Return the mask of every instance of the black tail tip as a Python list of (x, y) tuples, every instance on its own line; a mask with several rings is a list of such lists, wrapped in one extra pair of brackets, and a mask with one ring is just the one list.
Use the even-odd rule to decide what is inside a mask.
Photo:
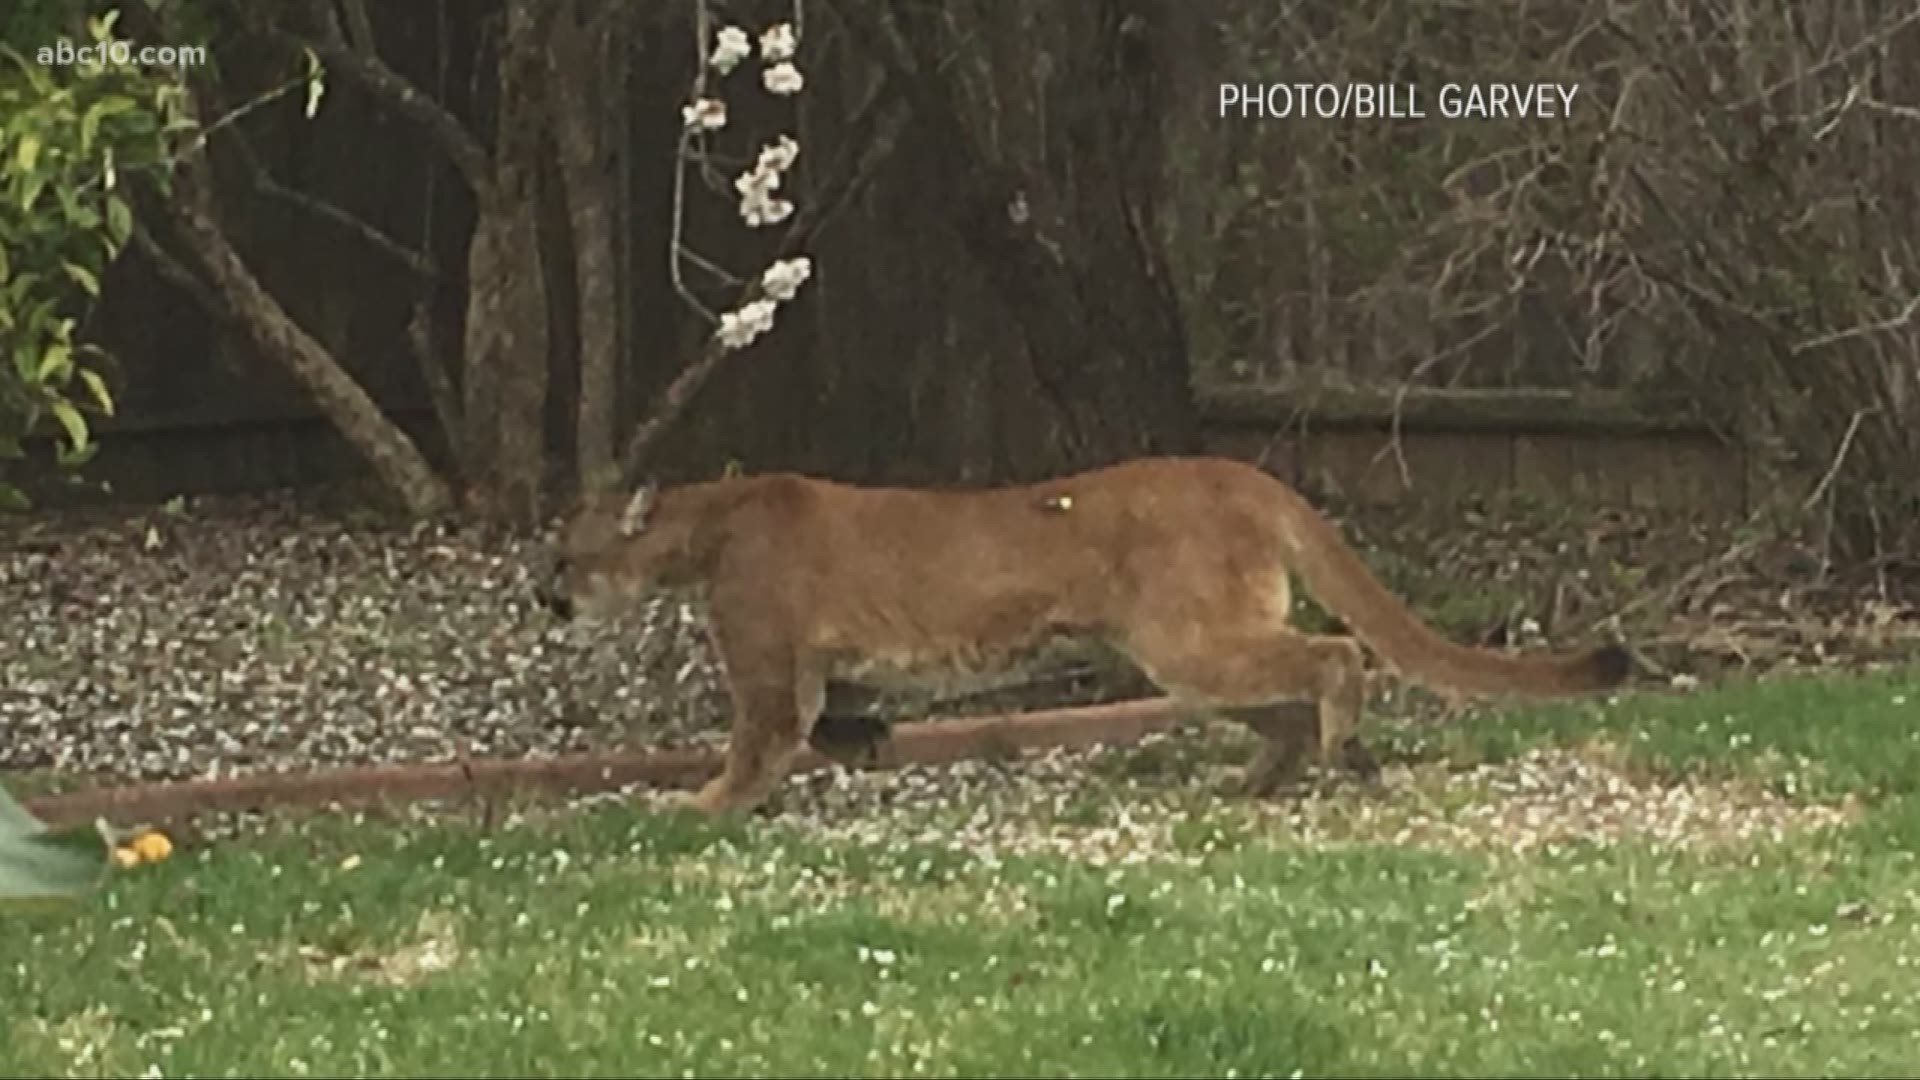
[(1632, 672), (1632, 654), (1623, 646), (1616, 644), (1601, 647), (1590, 653), (1589, 668), (1596, 683), (1605, 688), (1615, 687), (1626, 681)]

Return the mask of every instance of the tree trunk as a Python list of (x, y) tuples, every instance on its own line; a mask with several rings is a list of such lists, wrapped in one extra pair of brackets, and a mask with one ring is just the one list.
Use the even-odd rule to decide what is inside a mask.
[(366, 393), (317, 340), (304, 331), (251, 273), (215, 221), (189, 199), (178, 198), (165, 202), (169, 222), (212, 287), (198, 292), (215, 317), (240, 332), (260, 355), (282, 365), (313, 397), (319, 408), (369, 464), (379, 478), (415, 516), (435, 515), (452, 507), (452, 495), (405, 432), (390, 422)]
[(496, 143), (490, 181), (477, 191), (478, 215), (469, 258), (469, 307), (466, 320), (463, 462), (468, 471), (469, 495), (478, 510), (523, 525), (540, 520), (544, 470), (544, 411), (548, 374), (547, 294), (538, 261), (536, 190), (542, 129), (547, 115), (543, 93), (544, 41), (541, 24), (545, 6), (537, 0), (508, 0), (501, 69)]
[(579, 373), (576, 462), (577, 478), (582, 487), (593, 488), (616, 483), (615, 430), (618, 301), (615, 274), (613, 169), (608, 158), (604, 106), (612, 98), (599, 83), (607, 69), (594, 45), (597, 37), (608, 30), (609, 19), (599, 17), (601, 4), (583, 0), (556, 11), (550, 51), (550, 79), (554, 94), (555, 130), (560, 148), (560, 168), (570, 221), (578, 303)]

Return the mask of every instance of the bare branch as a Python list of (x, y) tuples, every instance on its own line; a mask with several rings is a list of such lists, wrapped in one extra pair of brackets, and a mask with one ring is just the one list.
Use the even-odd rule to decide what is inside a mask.
[(1840, 470), (1848, 454), (1860, 425), (1866, 416), (1878, 410), (1874, 408), (1859, 409), (1854, 412), (1840, 442), (1832, 463), (1822, 478), (1803, 503), (1801, 508), (1809, 510), (1820, 500)]
[(365, 54), (374, 54), (376, 50), (375, 38), (370, 18), (362, 0), (340, 0), (346, 16), (352, 47)]
[(1920, 121), (1920, 107), (1886, 102), (1870, 97), (1863, 96), (1858, 102), (1863, 106), (1905, 119)]
[(234, 144), (258, 191), (288, 203), (316, 217), (329, 222), (356, 236), (371, 247), (394, 259), (429, 282), (438, 276), (437, 267), (429, 256), (406, 246), (351, 212), (328, 200), (284, 185), (272, 176), (243, 135), (236, 131), (232, 135)]
[(692, 128), (682, 131), (676, 152), (676, 165), (674, 177), (671, 223), (669, 242), (669, 267), (671, 284), (677, 293), (710, 324), (718, 323), (718, 316), (703, 303), (686, 285), (682, 269), (682, 262), (687, 250), (683, 240), (684, 227), (685, 179), (689, 143), (695, 137)]
[[(862, 110), (861, 119), (870, 121), (870, 129), (849, 141), (861, 150), (842, 154), (830, 174), (796, 214), (781, 243), (778, 258), (788, 258), (800, 252), (821, 233), (837, 212), (864, 190), (880, 166), (894, 150), (908, 114), (906, 102), (890, 95), (881, 108)], [(647, 455), (729, 353), (714, 335), (707, 336), (699, 355), (678, 374), (662, 395), (659, 406), (631, 433), (621, 459), (622, 476), (634, 478)], [(760, 281), (753, 280), (740, 293), (735, 308), (753, 300), (760, 289)], [(878, 91), (869, 105), (881, 102)]]
[(708, 334), (704, 340), (700, 355), (680, 372), (662, 394), (658, 404), (645, 420), (638, 424), (629, 439), (622, 457), (622, 475), (630, 479), (638, 475), (640, 464), (670, 425), (682, 415), (696, 393), (706, 382), (729, 352), (717, 334)]
[(1888, 24), (1866, 34), (1843, 50), (1818, 62), (1770, 84), (1757, 93), (1723, 107), (1723, 111), (1736, 112), (1759, 102), (1786, 88), (1809, 80), (1831, 68), (1845, 63), (1870, 50), (1884, 47), (1888, 40), (1905, 28), (1920, 21), (1920, 5), (1909, 5), (1904, 13), (1890, 20)]
[(1908, 325), (1920, 311), (1920, 294), (1912, 298), (1898, 315), (1878, 322), (1853, 327), (1802, 341), (1791, 346), (1791, 352), (1795, 355), (1817, 348), (1853, 338), (1899, 330)]
[(728, 285), (738, 287), (744, 285), (745, 280), (689, 247), (682, 245), (680, 254), (695, 267), (707, 272)]
[[(240, 334), (257, 354), (276, 363), (294, 379), (389, 488), (416, 514), (433, 515), (452, 506), (453, 495), (409, 437), (387, 418), (369, 394), (312, 335), (305, 331), (253, 275), (211, 214), (189, 198), (159, 200), (163, 219), (194, 265), (206, 276), (206, 288), (194, 291), (213, 316)], [(150, 239), (141, 245), (152, 255), (160, 250)], [(170, 277), (176, 272), (157, 260)]]
[(796, 214), (782, 243), (782, 257), (790, 256), (812, 240), (848, 202), (864, 190), (882, 163), (893, 153), (910, 111), (907, 101), (891, 91), (894, 85), (891, 76), (884, 76), (848, 122), (849, 136), (839, 156)]
[(162, 278), (187, 293), (210, 315), (218, 319), (227, 318), (225, 302), (207, 281), (191, 270), (160, 243), (144, 225), (136, 225), (133, 235), (135, 246), (151, 261)]
[[(718, 318), (686, 285), (682, 269), (682, 260), (686, 251), (683, 241), (685, 213), (685, 180), (691, 145), (699, 129), (694, 124), (684, 124), (676, 146), (670, 233), (668, 244), (670, 280), (676, 292), (711, 325), (719, 322)], [(689, 100), (697, 103), (704, 99), (709, 67), (706, 57), (711, 27), (711, 19), (707, 0), (698, 0), (695, 11), (693, 44), (696, 69)]]
[(393, 69), (368, 47), (364, 50), (348, 44), (323, 4), (319, 40), (296, 34), (269, 20), (262, 28), (273, 38), (298, 48), (310, 49), (332, 70), (341, 71), (370, 92), (375, 100), (422, 127), (441, 147), (476, 194), (485, 195), (492, 187), (490, 159), (482, 145), (455, 116)]
[(450, 365), (442, 362), (432, 331), (431, 307), (427, 299), (423, 297), (415, 302), (407, 328), (407, 340), (421, 371), (438, 421), (445, 436), (451, 441), (456, 440), (463, 427), (463, 405), (449, 371)]

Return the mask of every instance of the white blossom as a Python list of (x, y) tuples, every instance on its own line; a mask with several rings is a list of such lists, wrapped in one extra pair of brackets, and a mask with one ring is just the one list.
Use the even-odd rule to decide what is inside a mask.
[(716, 46), (709, 59), (710, 65), (723, 74), (730, 72), (742, 60), (749, 55), (752, 49), (750, 40), (745, 30), (737, 26), (728, 26), (719, 31)]
[(742, 201), (740, 211), (747, 224), (752, 227), (759, 227), (763, 225), (776, 224), (790, 216), (794, 208), (790, 201), (778, 198), (750, 196)]
[(749, 225), (756, 227), (785, 220), (793, 211), (793, 203), (773, 196), (781, 185), (783, 171), (793, 163), (799, 151), (798, 144), (784, 134), (778, 141), (763, 148), (753, 168), (736, 177), (734, 184), (741, 197), (740, 214)]
[(770, 330), (773, 324), (773, 317), (778, 305), (774, 302), (766, 299), (759, 299), (749, 303), (741, 309), (742, 316), (753, 321), (763, 331)]
[[(771, 329), (778, 303), (792, 299), (811, 273), (810, 259), (803, 257), (777, 261), (760, 276), (761, 297), (721, 316), (715, 339), (724, 348), (737, 351)], [(763, 146), (753, 166), (736, 177), (733, 184), (740, 197), (739, 212), (749, 227), (759, 227), (784, 221), (794, 213), (794, 204), (778, 195), (784, 173), (794, 165), (800, 149), (796, 140), (783, 134), (775, 142)], [(805, 80), (792, 61), (798, 47), (798, 33), (791, 23), (781, 23), (767, 28), (758, 41), (765, 66), (761, 80), (769, 93), (785, 96), (800, 92)], [(721, 28), (707, 63), (725, 75), (752, 53), (752, 42), (739, 26)], [(689, 129), (717, 130), (727, 124), (727, 107), (723, 100), (703, 97), (683, 107), (683, 121)]]
[(784, 61), (763, 71), (763, 83), (767, 92), (784, 96), (795, 94), (804, 87), (804, 79), (798, 69), (790, 62)]
[(803, 256), (792, 259), (777, 261), (763, 273), (761, 281), (762, 289), (769, 298), (783, 302), (792, 299), (799, 287), (810, 277), (810, 259)]
[(795, 53), (797, 46), (797, 37), (792, 24), (783, 22), (767, 29), (760, 38), (760, 47), (763, 60), (769, 63), (779, 63), (790, 59)]
[(763, 147), (758, 158), (757, 167), (760, 171), (782, 172), (791, 167), (799, 152), (799, 146), (790, 136), (782, 135), (776, 143)]
[(771, 329), (776, 306), (773, 301), (762, 299), (747, 304), (736, 312), (723, 313), (717, 335), (725, 348), (737, 350), (752, 342), (756, 338)]
[(780, 187), (781, 175), (777, 172), (756, 168), (739, 175), (733, 183), (737, 192), (745, 198), (765, 197)]
[(714, 131), (724, 126), (727, 120), (727, 108), (724, 101), (712, 98), (702, 98), (692, 104), (683, 106), (683, 121), (686, 127), (698, 127)]

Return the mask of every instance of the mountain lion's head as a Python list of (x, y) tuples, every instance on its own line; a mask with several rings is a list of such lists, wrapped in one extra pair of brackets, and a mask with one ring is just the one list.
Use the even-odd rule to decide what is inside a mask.
[(659, 505), (663, 501), (657, 487), (647, 483), (627, 499), (613, 492), (587, 495), (565, 521), (535, 572), (535, 592), (541, 603), (560, 618), (606, 619), (617, 615), (653, 592), (691, 583), (696, 570), (690, 553), (691, 525)]

